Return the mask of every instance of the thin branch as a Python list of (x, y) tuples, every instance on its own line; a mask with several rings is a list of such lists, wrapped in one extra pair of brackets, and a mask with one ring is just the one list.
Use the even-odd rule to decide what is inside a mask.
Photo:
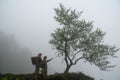
[(73, 64), (73, 60), (69, 57), (71, 56), (67, 56), (70, 62), (70, 64)]
[(65, 60), (67, 67), (69, 65), (68, 62), (66, 55), (64, 59)]
[(76, 59), (74, 63), (72, 64), (74, 65), (81, 59), (85, 58), (83, 57), (79, 57), (81, 58)]
[(73, 55), (72, 60), (75, 58), (78, 53), (82, 51), (83, 50), (80, 50), (78, 51)]

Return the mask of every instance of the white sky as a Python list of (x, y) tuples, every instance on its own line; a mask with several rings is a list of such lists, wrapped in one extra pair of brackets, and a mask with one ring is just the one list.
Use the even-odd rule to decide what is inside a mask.
[[(53, 56), (55, 51), (53, 51), (51, 47), (48, 42), (49, 42), (50, 38), (50, 34), (59, 26), (55, 21), (53, 17), (55, 16), (54, 8), (58, 7), (59, 3), (61, 3), (65, 6), (69, 8), (70, 7), (79, 11), (83, 10), (82, 18), (87, 20), (90, 21), (94, 21), (94, 26), (96, 27), (100, 27), (103, 31), (107, 32), (106, 36), (105, 37), (105, 42), (109, 44), (115, 45), (120, 48), (120, 30), (119, 32), (120, 26), (120, 1), (118, 0), (68, 0), (70, 1), (66, 0), (0, 0), (0, 31), (2, 31), (6, 33), (15, 35), (16, 38), (20, 44), (31, 49), (34, 55), (39, 52), (45, 53), (45, 55), (49, 55), (49, 57), (52, 57)], [(101, 78), (105, 80), (120, 80), (120, 75), (119, 77), (120, 71), (120, 53), (118, 59), (111, 60), (113, 64), (117, 64), (118, 66), (113, 69), (113, 71), (109, 72), (103, 72), (99, 70), (95, 66), (91, 66), (88, 64), (82, 64), (72, 67), (71, 71), (81, 71), (84, 73), (93, 77), (97, 80), (100, 80)], [(63, 70), (63, 68), (56, 69), (60, 66), (64, 66), (60, 63), (58, 63), (57, 59), (55, 59), (54, 62), (51, 62), (50, 67), (49, 73), (60, 72), (64, 71)], [(59, 64), (56, 66), (53, 64), (55, 64)]]

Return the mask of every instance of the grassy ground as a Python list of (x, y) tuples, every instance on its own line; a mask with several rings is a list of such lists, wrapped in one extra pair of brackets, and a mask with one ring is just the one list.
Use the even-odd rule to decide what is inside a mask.
[[(94, 80), (94, 78), (84, 75), (86, 74), (80, 73), (69, 73), (65, 74), (61, 73), (57, 73), (53, 75), (49, 75), (47, 78), (47, 80)], [(8, 73), (10, 74), (3, 74), (5, 75), (1, 74), (0, 75), (0, 80), (35, 80), (35, 77), (34, 79), (33, 74), (19, 74), (19, 75)], [(42, 80), (44, 79), (40, 79), (38, 80)], [(41, 75), (40, 74), (40, 76), (41, 76)]]

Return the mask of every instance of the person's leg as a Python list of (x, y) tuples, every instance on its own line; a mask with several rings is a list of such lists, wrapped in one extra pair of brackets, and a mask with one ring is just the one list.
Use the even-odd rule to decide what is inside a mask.
[(36, 66), (35, 68), (35, 72), (33, 73), (38, 74), (39, 74), (39, 67)]
[(39, 76), (39, 66), (37, 65), (35, 66), (35, 70), (34, 74), (35, 76), (34, 75), (35, 80), (38, 80)]
[(42, 79), (45, 80), (46, 80), (46, 77), (45, 68), (42, 68)]
[(43, 80), (47, 80), (47, 69), (45, 68), (42, 70)]
[(35, 65), (35, 69), (34, 74), (38, 73), (37, 72), (37, 65)]

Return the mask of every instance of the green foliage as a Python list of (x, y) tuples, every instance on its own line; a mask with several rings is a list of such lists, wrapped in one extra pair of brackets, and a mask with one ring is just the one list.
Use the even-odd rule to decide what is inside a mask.
[(2, 78), (0, 79), (2, 80), (8, 80), (8, 78), (6, 77)]
[[(68, 74), (58, 73), (60, 74), (56, 73), (58, 74), (50, 75), (48, 76), (47, 80), (94, 80), (94, 78), (92, 78), (83, 74), (84, 73), (66, 73)], [(4, 74), (6, 75), (1, 75), (0, 78), (0, 80), (36, 80), (34, 79), (32, 74), (21, 74), (17, 75), (11, 74), (13, 75), (9, 74), (11, 75), (8, 74)], [(40, 80), (42, 80), (41, 78)]]
[(83, 59), (97, 66), (102, 70), (107, 70), (107, 69), (115, 66), (110, 66), (109, 63), (111, 63), (107, 60), (112, 57), (113, 58), (117, 57), (116, 56), (115, 53), (120, 49), (116, 49), (116, 47), (114, 46), (109, 45), (104, 43), (103, 39), (105, 35), (105, 31), (104, 33), (100, 28), (94, 29), (93, 26), (93, 22), (88, 22), (83, 19), (80, 19), (80, 17), (82, 13), (82, 11), (80, 12), (76, 12), (78, 11), (70, 9), (66, 9), (61, 3), (59, 8), (55, 8), (56, 16), (54, 17), (57, 22), (61, 25), (61, 27), (56, 29), (55, 32), (51, 34), (52, 39), (50, 41), (50, 45), (51, 43), (58, 52), (58, 56), (62, 56), (64, 61), (66, 62), (66, 69), (71, 66), (76, 64), (79, 60)]
[(8, 74), (2, 75), (1, 74), (0, 80), (15, 80), (15, 76), (13, 74), (9, 73)]
[(0, 76), (0, 80), (31, 80), (29, 79), (28, 78), (33, 75), (29, 74), (21, 74), (17, 75), (9, 73), (10, 74), (5, 74)]
[(64, 73), (60, 74), (50, 75), (48, 79), (51, 80), (94, 80), (94, 78), (92, 78), (81, 73), (71, 73), (63, 74)]

